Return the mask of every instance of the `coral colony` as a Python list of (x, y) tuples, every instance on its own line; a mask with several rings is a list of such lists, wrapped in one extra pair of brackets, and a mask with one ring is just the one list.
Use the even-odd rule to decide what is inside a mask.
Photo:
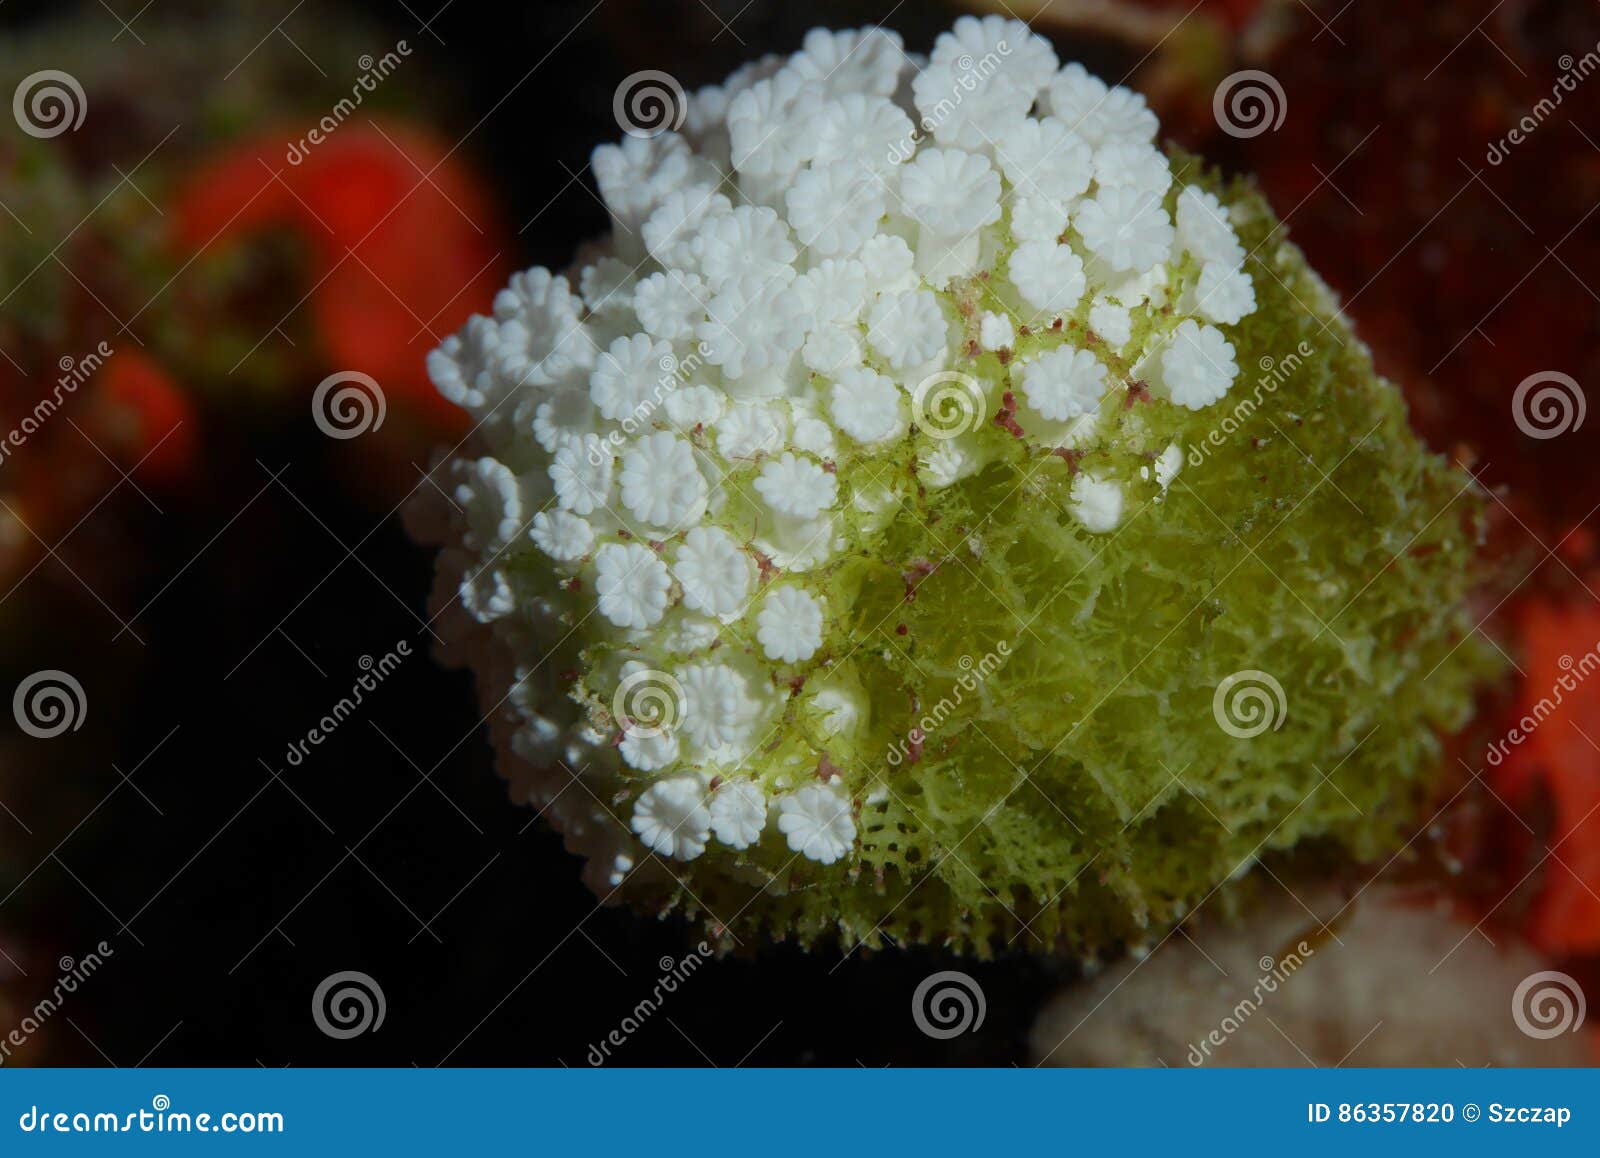
[(416, 533), (441, 545), (437, 592), (453, 661), (471, 664), (511, 793), (561, 831), (600, 897), (701, 919), (724, 948), (753, 934), (850, 945), (923, 940), (984, 954), (1005, 943), (1084, 953), (1149, 936), (1274, 852), (1311, 840), (1359, 858), (1389, 852), (1413, 834), (1446, 731), (1462, 725), (1487, 664), (1465, 613), (1482, 513), (1470, 481), (1416, 443), (1401, 404), (1259, 196), (1157, 146), (1158, 122), (1137, 93), (1104, 84), (1013, 20), (964, 17), (921, 58), (890, 31), (812, 32), (794, 56), (766, 58), (687, 98), (681, 122), (597, 148), (592, 165), (613, 224), (562, 276), (532, 268), (429, 357), (433, 381), (477, 426), (410, 515)]

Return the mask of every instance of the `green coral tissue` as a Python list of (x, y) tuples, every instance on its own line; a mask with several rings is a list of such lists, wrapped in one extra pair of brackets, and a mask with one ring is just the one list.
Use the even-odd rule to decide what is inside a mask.
[(591, 164), (613, 225), (563, 276), (532, 268), (429, 357), (437, 388), (477, 422), (409, 513), (415, 534), (441, 545), (436, 595), (448, 658), (473, 667), (504, 777), (587, 864), (585, 879), (601, 898), (702, 920), (725, 946), (764, 937), (870, 945), (921, 940), (982, 954), (1005, 945), (1090, 954), (1157, 933), (1268, 855), (1310, 840), (1354, 859), (1381, 857), (1410, 838), (1440, 762), (1440, 736), (1464, 724), (1487, 664), (1467, 616), (1483, 510), (1473, 482), (1417, 443), (1402, 405), (1260, 197), (1156, 146), (1159, 124), (1135, 92), (1106, 85), (1012, 20), (962, 17), (924, 59), (888, 31), (811, 32), (798, 53), (745, 66), (722, 84), (653, 104), (669, 123), (635, 122), (650, 93), (617, 102), (625, 140), (596, 150)]

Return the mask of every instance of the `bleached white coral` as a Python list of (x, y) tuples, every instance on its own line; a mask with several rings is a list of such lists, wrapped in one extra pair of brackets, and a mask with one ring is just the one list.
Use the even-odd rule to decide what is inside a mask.
[(597, 605), (601, 614), (620, 627), (649, 627), (660, 620), (665, 609), (670, 578), (664, 565), (648, 547), (635, 543), (607, 543), (598, 549), (595, 560)]
[(1087, 284), (1082, 260), (1069, 246), (1050, 241), (1028, 241), (1018, 246), (1009, 259), (1008, 274), (1024, 301), (1036, 311), (1055, 313), (1070, 312), (1082, 297)]
[(662, 855), (682, 860), (692, 859), (704, 852), (710, 834), (711, 818), (704, 801), (705, 791), (698, 777), (684, 776), (657, 781), (641, 793), (633, 808), (631, 827), (646, 847)]
[(936, 295), (924, 288), (909, 293), (880, 295), (868, 316), (867, 340), (891, 368), (901, 370), (925, 364), (947, 348), (949, 328)]
[(633, 443), (623, 456), (620, 480), (620, 495), (623, 506), (643, 525), (671, 530), (685, 529), (698, 521), (706, 506), (708, 487), (698, 468), (692, 446), (687, 440), (669, 432), (656, 432)]
[(879, 442), (897, 435), (903, 426), (901, 415), (902, 393), (893, 380), (865, 366), (856, 365), (840, 373), (830, 393), (830, 410), (836, 425), (850, 438), (863, 443)]
[(786, 837), (792, 851), (823, 864), (831, 864), (847, 854), (857, 835), (849, 799), (837, 786), (812, 784), (781, 798), (778, 804), (778, 828)]
[(747, 848), (758, 840), (767, 823), (768, 804), (765, 794), (756, 782), (749, 780), (738, 780), (722, 784), (712, 796), (709, 812), (712, 830), (717, 840), (733, 849), (740, 850)]
[(812, 595), (798, 587), (786, 586), (770, 591), (757, 618), (759, 640), (768, 659), (789, 663), (810, 659), (821, 645), (823, 622), (821, 606)]
[[(434, 523), (449, 548), (439, 558), (440, 629), (469, 633), (508, 777), (591, 861), (597, 888), (650, 880), (652, 857), (702, 860), (723, 875), (788, 883), (790, 859), (812, 874), (855, 867), (875, 763), (849, 746), (881, 710), (850, 659), (886, 611), (913, 597), (924, 559), (881, 558), (863, 542), (914, 519), (953, 550), (1004, 550), (973, 527), (929, 513), (941, 494), (960, 496), (999, 462), (1051, 482), (1076, 535), (1108, 534), (1172, 482), (1183, 453), (1151, 417), (1215, 404), (1238, 376), (1229, 335), (1256, 307), (1251, 267), (1221, 201), (1174, 176), (1143, 98), (1067, 64), (1017, 20), (962, 17), (923, 61), (885, 30), (809, 33), (795, 54), (758, 61), (691, 96), (683, 130), (601, 147), (592, 163), (614, 229), (559, 275), (539, 267), (517, 275), (495, 300), (493, 317), (475, 317), (427, 358), (438, 391), (471, 414), (475, 434), (436, 475), (452, 504)], [(861, 599), (864, 575), (890, 586)]]
[(1217, 401), (1229, 390), (1238, 374), (1233, 348), (1215, 327), (1198, 324), (1191, 319), (1180, 324), (1167, 348), (1161, 355), (1162, 377), (1173, 401), (1190, 409), (1200, 409)]
[(1108, 388), (1106, 367), (1089, 351), (1062, 347), (1051, 351), (1024, 369), (1022, 377), (1024, 395), (1029, 405), (1047, 419), (1062, 421), (1091, 413), (1098, 407)]
[(672, 571), (682, 586), (684, 603), (687, 607), (715, 616), (728, 615), (743, 606), (752, 580), (752, 563), (738, 542), (722, 528), (701, 526), (690, 529), (678, 551)]
[(1117, 141), (1148, 143), (1154, 139), (1159, 127), (1156, 116), (1147, 108), (1143, 96), (1121, 86), (1110, 87), (1076, 63), (1068, 63), (1049, 84), (1048, 99), (1052, 112), (1083, 139), (1096, 146)]
[(1104, 533), (1114, 530), (1122, 521), (1124, 498), (1121, 487), (1113, 480), (1099, 478), (1088, 473), (1081, 473), (1075, 479), (1070, 493), (1072, 510), (1086, 529), (1094, 533)]
[(1131, 185), (1101, 187), (1098, 194), (1082, 206), (1075, 223), (1088, 249), (1115, 271), (1145, 272), (1169, 256), (1175, 231), (1158, 195)]
[(812, 518), (835, 502), (837, 491), (837, 479), (813, 459), (786, 451), (782, 456), (765, 464), (754, 483), (755, 488), (770, 507), (778, 513), (804, 519)]

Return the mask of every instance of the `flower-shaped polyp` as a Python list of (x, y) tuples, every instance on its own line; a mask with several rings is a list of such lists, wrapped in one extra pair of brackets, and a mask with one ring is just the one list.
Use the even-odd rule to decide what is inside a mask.
[[(1407, 803), (1423, 799), (1440, 732), (1463, 719), (1483, 658), (1463, 611), (1478, 503), (1466, 481), (1423, 451), (1334, 304), (1259, 198), (1157, 148), (1155, 119), (1140, 96), (1067, 64), (1019, 21), (963, 16), (922, 61), (887, 31), (812, 32), (793, 56), (760, 61), (690, 98), (683, 130), (598, 149), (592, 166), (614, 225), (562, 274), (529, 270), (427, 360), (440, 392), (470, 413), (475, 433), (419, 490), (415, 528), (442, 541), (434, 623), (449, 658), (474, 666), (499, 763), (516, 796), (561, 830), (600, 895), (701, 918), (721, 944), (765, 934), (852, 943), (920, 939), (983, 953), (1006, 943), (1089, 953), (1148, 936), (1222, 890), (1252, 861), (1310, 839), (1369, 859), (1404, 844)], [(1213, 701), (1227, 676), (1264, 672), (1283, 687), (1287, 718), (1243, 741)]]

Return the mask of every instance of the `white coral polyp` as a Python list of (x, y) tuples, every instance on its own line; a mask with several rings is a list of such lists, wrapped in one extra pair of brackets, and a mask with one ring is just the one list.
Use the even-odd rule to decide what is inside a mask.
[(649, 548), (635, 543), (625, 544), (609, 543), (598, 549), (595, 562), (596, 570), (595, 588), (600, 613), (619, 627), (644, 628), (657, 623), (664, 612), (670, 580), (665, 567)]
[(755, 488), (770, 507), (778, 513), (802, 519), (813, 518), (835, 502), (837, 491), (837, 479), (814, 460), (786, 452), (780, 458), (767, 463), (755, 481)]
[(539, 267), (514, 276), (493, 305), (427, 357), (439, 393), (469, 412), (475, 431), (425, 488), (444, 509), (415, 523), (440, 539), (437, 628), (478, 667), (505, 773), (592, 864), (585, 878), (604, 890), (651, 879), (651, 857), (715, 861), (719, 870), (782, 883), (794, 859), (808, 872), (854, 871), (858, 814), (880, 769), (826, 753), (870, 719), (870, 692), (836, 682), (838, 657), (858, 648), (848, 569), (882, 548), (863, 541), (1009, 454), (1025, 456), (1027, 475), (1055, 472), (1076, 534), (1110, 535), (1146, 505), (1168, 501), (1183, 449), (1150, 429), (1151, 407), (1202, 410), (1222, 400), (1239, 375), (1230, 334), (1257, 306), (1252, 264), (1220, 199), (1174, 175), (1142, 96), (1098, 80), (1013, 19), (962, 17), (921, 62), (889, 31), (811, 32), (794, 56), (759, 61), (691, 97), (683, 130), (600, 147), (591, 162), (614, 227), (561, 275)]
[(1061, 421), (1092, 413), (1099, 405), (1107, 390), (1106, 369), (1091, 352), (1064, 347), (1051, 351), (1023, 370), (1023, 392), (1029, 406), (1047, 419)]
[(1177, 329), (1168, 348), (1161, 355), (1162, 377), (1173, 402), (1193, 410), (1201, 409), (1219, 400), (1231, 387), (1238, 373), (1233, 348), (1216, 328), (1186, 319)]
[(698, 777), (686, 776), (659, 781), (644, 790), (635, 803), (630, 826), (646, 847), (661, 855), (683, 860), (693, 859), (703, 853), (710, 835), (711, 818), (704, 801), (705, 791)]
[(735, 850), (745, 849), (758, 840), (766, 824), (768, 808), (766, 796), (757, 783), (746, 780), (729, 782), (720, 786), (712, 797), (709, 811), (712, 830), (717, 840)]
[(1082, 260), (1069, 246), (1050, 241), (1029, 241), (1019, 245), (1010, 258), (1008, 273), (1024, 302), (1038, 312), (1055, 314), (1071, 311), (1082, 297), (1087, 284)]
[(856, 839), (856, 829), (851, 812), (851, 801), (837, 786), (812, 784), (780, 799), (778, 806), (778, 826), (793, 851), (821, 864), (831, 864), (847, 854)]
[(758, 617), (758, 638), (768, 659), (790, 664), (810, 659), (821, 645), (823, 637), (823, 620), (822, 607), (812, 595), (800, 588), (785, 586), (770, 592)]
[(623, 457), (620, 492), (622, 502), (632, 516), (647, 526), (672, 530), (685, 529), (698, 522), (705, 509), (709, 489), (696, 464), (693, 448), (687, 440), (669, 432), (658, 432), (632, 443)]
[(743, 607), (751, 585), (753, 566), (741, 544), (721, 528), (701, 526), (690, 529), (678, 551), (672, 571), (682, 586), (684, 606), (717, 617), (730, 614)]

